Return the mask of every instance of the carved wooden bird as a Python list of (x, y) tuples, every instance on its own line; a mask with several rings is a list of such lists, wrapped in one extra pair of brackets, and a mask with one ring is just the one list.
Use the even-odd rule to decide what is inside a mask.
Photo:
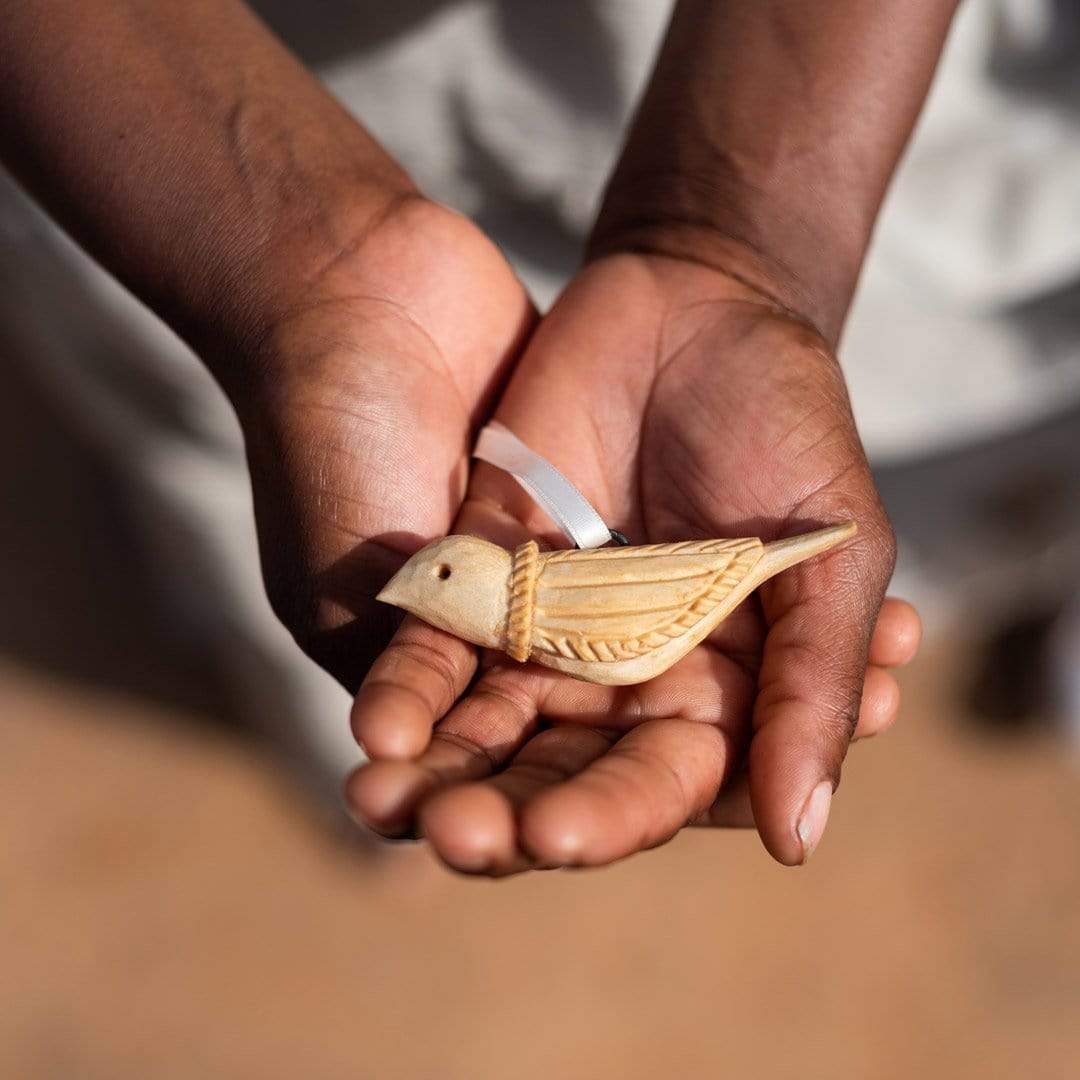
[(503, 650), (516, 661), (533, 661), (587, 681), (610, 685), (637, 684), (661, 674), (696, 646), (759, 585), (785, 569), (836, 546), (857, 532), (852, 522), (765, 545), (757, 538), (695, 541), (651, 545), (543, 552), (530, 540), (512, 552), (472, 536), (451, 536), (432, 543), (411, 557), (378, 595), (379, 600), (401, 607), (430, 624), (480, 646)]

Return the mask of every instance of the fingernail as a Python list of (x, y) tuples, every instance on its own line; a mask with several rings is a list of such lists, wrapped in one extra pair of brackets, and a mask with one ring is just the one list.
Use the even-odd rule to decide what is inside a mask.
[(832, 796), (832, 783), (825, 779), (814, 788), (805, 805), (797, 826), (797, 830), (803, 851), (803, 864), (809, 859), (820, 842), (828, 819)]

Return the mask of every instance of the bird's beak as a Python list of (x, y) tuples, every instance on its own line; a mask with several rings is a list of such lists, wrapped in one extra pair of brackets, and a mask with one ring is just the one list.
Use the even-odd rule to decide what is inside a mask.
[(406, 591), (401, 580), (401, 570), (390, 579), (390, 580), (376, 596), (377, 601), (401, 607), (401, 601), (405, 599)]

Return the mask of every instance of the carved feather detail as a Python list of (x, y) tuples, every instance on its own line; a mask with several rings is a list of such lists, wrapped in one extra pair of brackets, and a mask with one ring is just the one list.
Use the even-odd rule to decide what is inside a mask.
[[(763, 547), (758, 539), (677, 542), (632, 548), (558, 551), (540, 555), (531, 640), (532, 650), (572, 660), (612, 663), (643, 656), (692, 631), (742, 582), (760, 559)], [(648, 586), (648, 602), (642, 603), (642, 585)]]

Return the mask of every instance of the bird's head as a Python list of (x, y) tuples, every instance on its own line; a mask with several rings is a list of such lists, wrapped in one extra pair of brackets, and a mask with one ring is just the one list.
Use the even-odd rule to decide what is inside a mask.
[(512, 560), (509, 552), (494, 544), (471, 536), (450, 536), (429, 544), (411, 557), (377, 596), (378, 600), (400, 607), (430, 624), (478, 645), (499, 649), (504, 644), (508, 599), (508, 583)]

